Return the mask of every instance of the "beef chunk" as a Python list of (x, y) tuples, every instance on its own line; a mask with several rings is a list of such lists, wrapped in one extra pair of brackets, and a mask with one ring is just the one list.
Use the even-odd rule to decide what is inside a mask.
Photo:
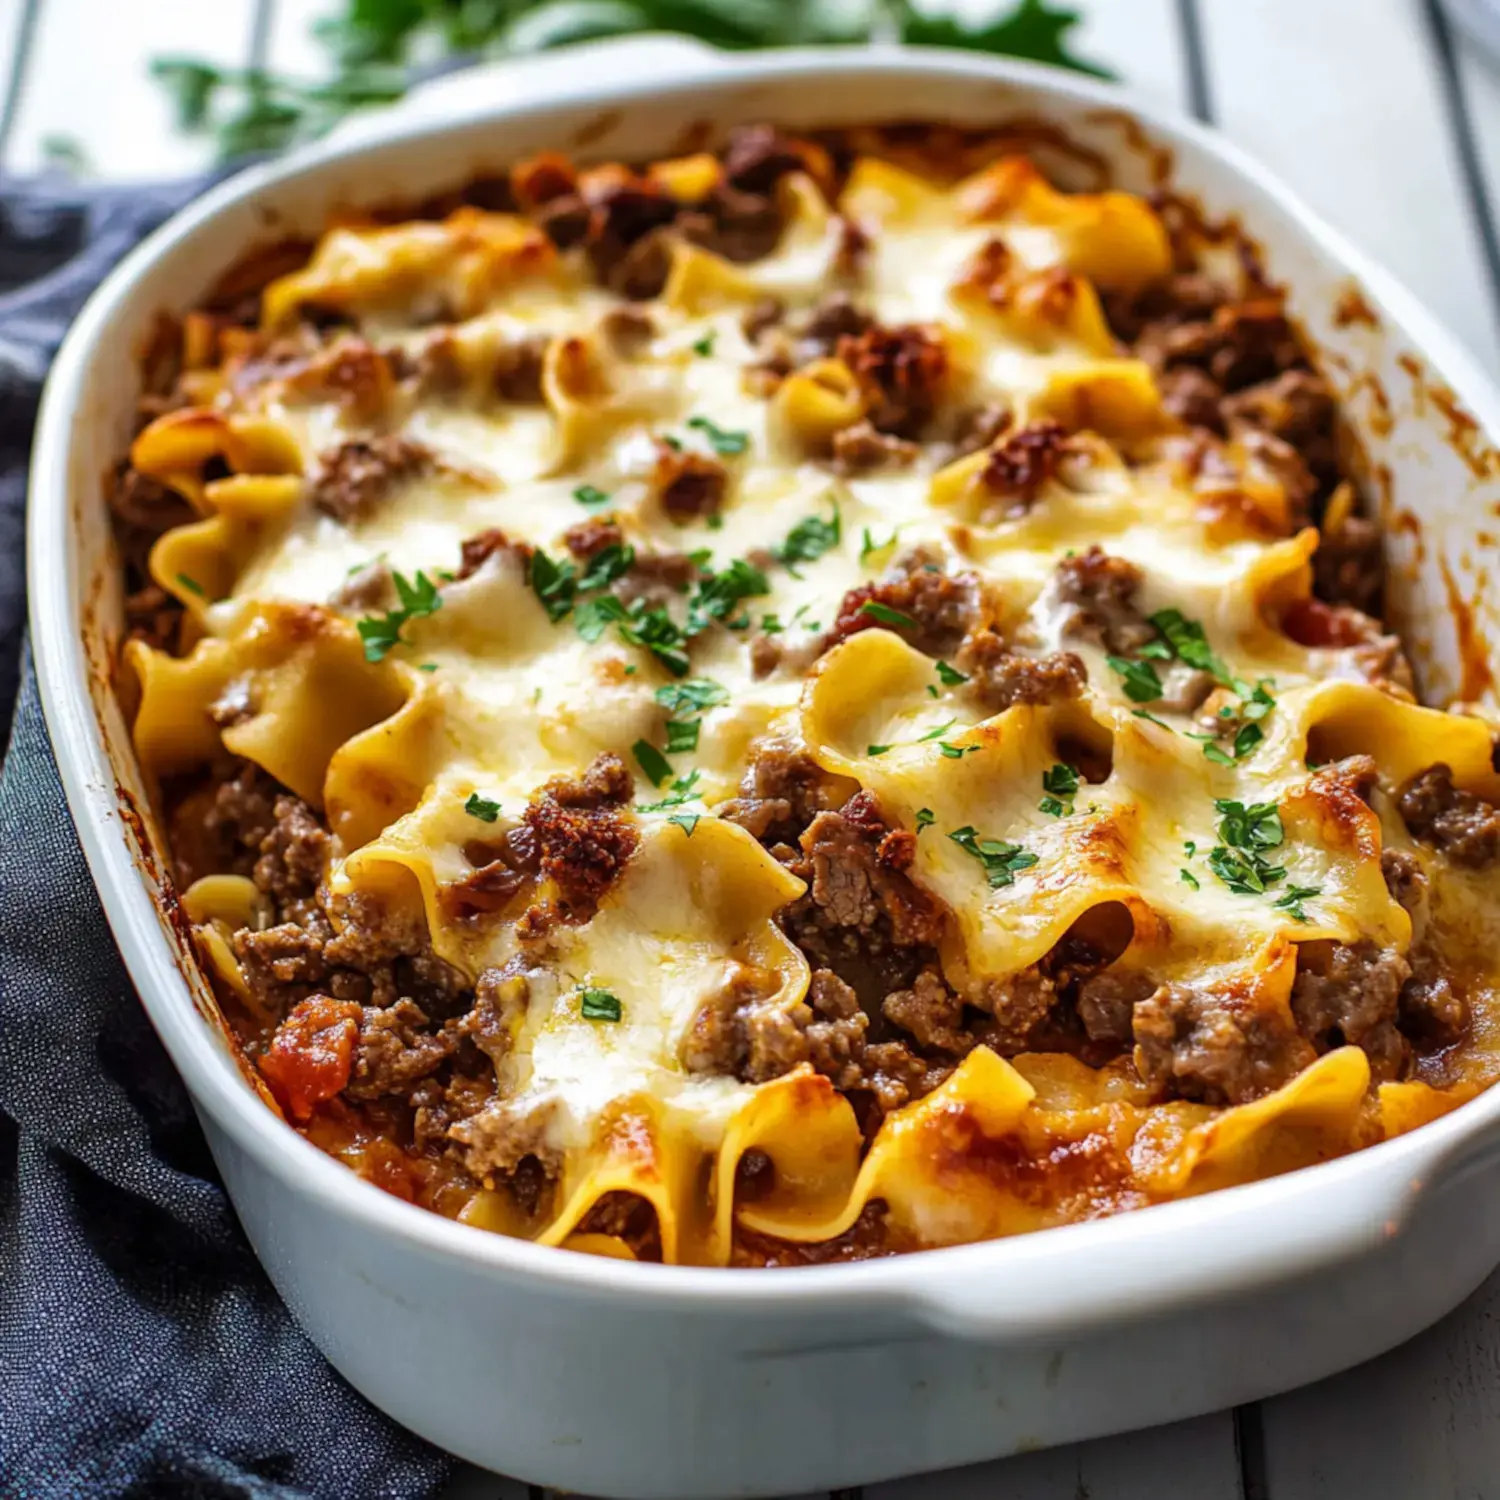
[(1042, 420), (1012, 432), (990, 451), (979, 479), (985, 490), (1007, 502), (1006, 516), (1015, 516), (1025, 513), (1035, 502), (1042, 487), (1055, 477), (1067, 440), (1063, 428), (1054, 421)]
[(835, 433), (831, 442), (832, 466), (840, 474), (851, 476), (873, 472), (881, 469), (906, 467), (914, 463), (920, 452), (920, 446), (912, 442), (878, 431), (869, 420), (862, 420)]
[(1330, 604), (1348, 606), (1370, 616), (1379, 616), (1383, 595), (1385, 568), (1382, 535), (1379, 525), (1371, 519), (1355, 515), (1342, 520), (1336, 529), (1322, 531), (1313, 561), (1317, 597)]
[(501, 528), (489, 528), (465, 539), (461, 545), (460, 566), (455, 576), (455, 581), (463, 581), (473, 576), (496, 554), (510, 554), (525, 568), (529, 564), (533, 549), (528, 544), (515, 542)]
[(504, 344), (497, 353), (491, 377), (494, 390), (503, 400), (516, 404), (536, 405), (543, 401), (542, 382), (544, 359), (550, 340), (547, 335), (537, 335)]
[(1379, 1081), (1395, 1078), (1401, 1071), (1409, 1049), (1397, 1026), (1398, 999), (1411, 971), (1407, 961), (1394, 949), (1383, 949), (1368, 940), (1352, 944), (1320, 941), (1299, 944), (1298, 969), (1291, 997), (1291, 1008), (1300, 1030), (1321, 1052), (1346, 1043), (1359, 1046), (1368, 1054), (1373, 1074)]
[(1039, 658), (1023, 656), (1010, 651), (1002, 637), (988, 628), (971, 633), (957, 654), (956, 665), (971, 679), (967, 690), (991, 713), (999, 713), (1018, 704), (1043, 705), (1076, 699), (1087, 685), (1087, 671), (1081, 659), (1072, 652), (1055, 653)]
[(653, 488), (669, 518), (679, 525), (717, 515), (722, 506), (728, 483), (728, 470), (719, 460), (690, 450), (676, 450), (664, 444), (659, 446), (657, 458), (652, 477)]
[(857, 335), (840, 338), (837, 353), (856, 377), (865, 401), (866, 415), (876, 430), (909, 439), (920, 438), (935, 412), (948, 372), (948, 354), (940, 337), (922, 326), (912, 324), (888, 329), (877, 324)]
[(1084, 978), (1077, 987), (1075, 998), (1076, 1011), (1090, 1041), (1122, 1048), (1130, 1045), (1133, 1038), (1133, 1019), (1135, 1007), (1152, 996), (1157, 987), (1149, 977), (1139, 971), (1110, 967)]
[(1062, 634), (1088, 640), (1116, 654), (1129, 654), (1156, 637), (1157, 632), (1134, 605), (1134, 597), (1143, 577), (1140, 569), (1126, 559), (1115, 557), (1093, 544), (1085, 553), (1062, 559), (1056, 568), (1054, 587), (1057, 599), (1064, 607)]
[(634, 820), (627, 820), (621, 810), (634, 791), (631, 775), (618, 757), (608, 753), (598, 756), (579, 780), (560, 778), (546, 785), (528, 806), (524, 821), (534, 837), (541, 873), (555, 884), (562, 910), (572, 920), (588, 920), (637, 847), (639, 837)]
[(978, 579), (972, 574), (949, 575), (932, 555), (919, 549), (901, 560), (879, 582), (857, 586), (846, 593), (824, 645), (825, 650), (861, 630), (877, 627), (892, 630), (930, 657), (950, 655), (979, 620), (981, 605)]
[(904, 839), (893, 839), (869, 794), (857, 793), (836, 812), (817, 813), (800, 838), (801, 854), (790, 861), (791, 868), (808, 882), (809, 890), (779, 914), (783, 927), (816, 966), (827, 967), (853, 987), (871, 1010), (891, 991), (912, 985), (918, 972), (933, 963), (932, 952), (944, 929), (944, 910), (908, 877), (911, 847)]
[(720, 804), (716, 810), (719, 816), (742, 827), (768, 848), (795, 844), (814, 817), (832, 806), (829, 796), (829, 777), (809, 754), (782, 741), (768, 739), (753, 747), (738, 797)]
[(1399, 811), (1413, 837), (1425, 842), (1456, 864), (1475, 870), (1486, 869), (1500, 857), (1500, 807), (1454, 785), (1450, 767), (1439, 762), (1416, 776), (1402, 791), (1398, 800)]
[(951, 990), (936, 967), (928, 967), (919, 972), (910, 987), (892, 992), (882, 1002), (882, 1012), (886, 1020), (910, 1033), (921, 1047), (961, 1056), (971, 1049), (978, 1038), (963, 1029), (964, 1007), (962, 1000)]
[(456, 1048), (456, 1040), (450, 1032), (432, 1030), (428, 1017), (414, 1001), (402, 998), (389, 1008), (365, 1007), (361, 1020), (352, 1076), (346, 1088), (348, 1098), (368, 1100), (387, 1095), (409, 1096), (414, 1086), (434, 1073)]
[(256, 885), (272, 897), (281, 909), (313, 895), (327, 866), (330, 850), (330, 838), (315, 812), (300, 799), (284, 795), (276, 797), (272, 809), (273, 822), (260, 844), (260, 855), (252, 872)]
[(805, 161), (799, 144), (767, 124), (740, 125), (731, 130), (722, 154), (724, 176), (732, 186), (743, 191), (762, 194), (770, 192), (781, 178), (791, 173), (805, 170)]
[(321, 466), (312, 486), (312, 497), (316, 507), (345, 524), (366, 518), (399, 484), (432, 471), (436, 456), (425, 445), (397, 436), (380, 436), (365, 440), (351, 440), (321, 457)]
[(1406, 957), (1412, 971), (1399, 996), (1399, 1026), (1420, 1047), (1446, 1046), (1459, 1039), (1468, 1028), (1470, 1017), (1466, 998), (1445, 970), (1431, 925), (1430, 883), (1418, 859), (1406, 851), (1388, 848), (1382, 852), (1382, 870), (1390, 893), (1411, 916), (1412, 936)]
[(1245, 1103), (1277, 1088), (1314, 1060), (1314, 1050), (1297, 1032), (1288, 1013), (1256, 1002), (1251, 996), (1228, 989), (1214, 989), (1182, 983), (1166, 983), (1134, 1008), (1135, 1063), (1145, 1083), (1161, 1096), (1182, 1098), (1220, 1105)]
[(568, 530), (563, 537), (564, 544), (572, 556), (582, 562), (587, 562), (606, 548), (623, 545), (624, 534), (617, 521), (610, 519), (592, 519), (579, 523)]

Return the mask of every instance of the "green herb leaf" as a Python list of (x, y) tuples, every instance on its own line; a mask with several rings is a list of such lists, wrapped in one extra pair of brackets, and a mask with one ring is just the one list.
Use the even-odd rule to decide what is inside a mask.
[(698, 748), (701, 721), (696, 719), (690, 720), (669, 719), (666, 724), (667, 738), (666, 752), (669, 754), (690, 753)]
[(859, 612), (869, 616), (885, 624), (901, 628), (917, 630), (917, 621), (912, 617), (877, 600), (866, 600), (861, 604)]
[(1201, 622), (1188, 619), (1175, 609), (1164, 609), (1149, 617), (1151, 624), (1160, 631), (1176, 656), (1189, 666), (1209, 673), (1223, 685), (1233, 687), (1234, 681), (1225, 664), (1210, 648)]
[(712, 355), (715, 345), (718, 330), (709, 329), (698, 339), (692, 343), (691, 347), (694, 353), (704, 357)]
[(691, 678), (686, 680), (665, 685), (656, 689), (654, 696), (656, 702), (670, 713), (684, 713), (694, 710), (703, 711), (729, 702), (729, 691), (721, 684), (708, 678)]
[(590, 510), (598, 510), (612, 504), (613, 495), (589, 484), (583, 484), (574, 489), (571, 496), (576, 502)]
[(685, 777), (680, 777), (673, 781), (670, 793), (666, 798), (654, 803), (638, 805), (637, 810), (641, 812), (655, 812), (677, 807), (693, 799), (698, 795), (697, 788), (701, 773), (695, 768)]
[(656, 787), (660, 787), (672, 777), (672, 768), (665, 755), (658, 749), (642, 738), (632, 746), (632, 753), (637, 763), (649, 782)]
[(977, 752), (980, 747), (977, 743), (959, 747), (943, 740), (938, 746), (940, 752), (946, 758), (961, 759), (964, 755)]
[(183, 587), (200, 598), (207, 599), (207, 593), (203, 586), (189, 575), (179, 572), (176, 576), (176, 581)]
[(606, 588), (629, 571), (635, 560), (634, 548), (627, 544), (610, 544), (599, 550), (591, 559), (586, 570), (577, 582), (577, 592), (582, 593), (592, 593)]
[(993, 889), (1011, 885), (1017, 873), (1038, 864), (1038, 856), (1021, 845), (979, 836), (976, 829), (971, 826), (966, 826), (950, 833), (948, 837), (967, 853), (981, 862), (989, 884)]
[(476, 791), (468, 797), (464, 809), (467, 814), (487, 823), (493, 823), (497, 820), (500, 810), (500, 803), (481, 797)]
[(1233, 755), (1235, 759), (1242, 759), (1253, 751), (1264, 740), (1264, 734), (1259, 725), (1253, 722), (1248, 722), (1241, 727), (1235, 737), (1233, 744)]
[(1272, 904), (1275, 909), (1286, 911), (1298, 922), (1307, 923), (1311, 921), (1303, 906), (1304, 901), (1317, 898), (1321, 893), (1321, 888), (1291, 885)]
[(537, 548), (532, 555), (529, 572), (529, 582), (548, 615), (550, 621), (555, 624), (565, 617), (573, 607), (577, 591), (576, 569), (570, 560), (553, 560), (542, 548)]
[(1148, 721), (1172, 734), (1176, 732), (1172, 727), (1150, 712), (1142, 708), (1138, 708), (1131, 711), (1133, 716)]
[(366, 660), (372, 662), (382, 661), (390, 650), (402, 641), (401, 631), (408, 620), (431, 615), (442, 607), (443, 600), (437, 585), (419, 570), (409, 582), (400, 572), (392, 572), (392, 578), (399, 601), (397, 608), (383, 615), (363, 617), (355, 623), (363, 645)]
[(709, 418), (699, 415), (688, 418), (688, 427), (702, 432), (715, 452), (723, 456), (735, 456), (745, 453), (749, 443), (749, 433), (742, 431), (733, 431), (720, 428)]
[(925, 742), (939, 739), (951, 729), (957, 721), (951, 718), (919, 736), (916, 743)]
[(674, 814), (667, 817), (667, 822), (681, 827), (687, 836), (691, 837), (702, 816), (701, 814)]
[(936, 672), (942, 684), (951, 687), (962, 685), (970, 680), (968, 676), (960, 672), (945, 661), (939, 659), (936, 663)]
[(1056, 763), (1042, 774), (1043, 789), (1047, 794), (1038, 805), (1041, 812), (1054, 817), (1071, 816), (1074, 810), (1073, 799), (1080, 786), (1080, 774), (1077, 768), (1068, 763)]
[(1074, 56), (1067, 48), (1067, 35), (1080, 19), (1079, 12), (1067, 7), (1056, 8), (1047, 0), (1023, 0), (1001, 19), (975, 24), (944, 12), (934, 13), (910, 0), (895, 0), (894, 15), (899, 40), (909, 44), (953, 47), (1027, 58), (1103, 78), (1113, 77), (1107, 70)]
[(1205, 757), (1214, 763), (1229, 767), (1233, 767), (1235, 763), (1233, 758), (1228, 754), (1215, 742), (1211, 741), (1203, 744), (1202, 750)]
[(581, 638), (592, 644), (600, 639), (609, 624), (624, 622), (630, 620), (630, 612), (626, 605), (612, 594), (602, 594), (579, 603), (573, 614), (574, 627)]
[(1228, 845), (1248, 849), (1267, 849), (1277, 847), (1284, 841), (1284, 831), (1277, 802), (1250, 804), (1228, 799), (1215, 799), (1215, 809), (1220, 818), (1218, 830), (1220, 839)]
[(1125, 695), (1134, 702), (1143, 703), (1158, 700), (1163, 696), (1163, 685), (1154, 666), (1147, 662), (1129, 660), (1115, 656), (1107, 656), (1107, 665), (1121, 678)]
[(622, 1003), (612, 992), (601, 988), (588, 986), (580, 990), (580, 1011), (583, 1018), (595, 1021), (620, 1022), (623, 1012)]
[(936, 822), (935, 815), (931, 809), (925, 807), (918, 810), (915, 818), (916, 832), (919, 833)]
[(1185, 868), (1180, 868), (1179, 871), (1180, 880), (1191, 887), (1195, 891), (1201, 890), (1201, 884), (1195, 875)]
[(871, 757), (879, 757), (889, 752), (894, 747), (890, 744), (868, 744), (866, 754)]
[(1264, 894), (1270, 885), (1285, 877), (1285, 868), (1270, 865), (1260, 856), (1250, 851), (1219, 845), (1209, 852), (1208, 861), (1211, 871), (1232, 891), (1243, 894)]
[(770, 592), (768, 581), (763, 571), (743, 559), (737, 558), (717, 572), (710, 571), (699, 583), (689, 603), (686, 633), (691, 636), (701, 633), (716, 621), (728, 621), (741, 601), (747, 598), (763, 596)]
[(841, 519), (839, 509), (835, 503), (831, 518), (809, 517), (797, 523), (789, 532), (784, 541), (774, 549), (774, 556), (796, 576), (796, 564), (814, 561), (841, 543)]

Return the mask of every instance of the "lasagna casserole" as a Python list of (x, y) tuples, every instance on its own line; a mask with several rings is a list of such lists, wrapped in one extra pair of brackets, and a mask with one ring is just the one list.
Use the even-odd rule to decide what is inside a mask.
[(536, 157), (444, 201), (334, 224), (319, 240), (253, 256), (203, 309), (164, 326), (148, 359), (143, 421), (111, 494), (129, 593), (122, 684), (199, 950), (253, 1076), (290, 1126), (388, 1192), (487, 1230), (615, 1257), (743, 1267), (837, 1261), (996, 1237), (1113, 1213), (1305, 1166), (1415, 1128), (1493, 1081), (1500, 1010), (1500, 789), (1492, 727), (1472, 708), (1421, 707), (1400, 640), (1381, 624), (1381, 536), (1358, 502), (1359, 461), (1271, 283), (1172, 201), (1056, 188), (1008, 134), (906, 126), (794, 138), (764, 126), (732, 131), (722, 148), (636, 166)]

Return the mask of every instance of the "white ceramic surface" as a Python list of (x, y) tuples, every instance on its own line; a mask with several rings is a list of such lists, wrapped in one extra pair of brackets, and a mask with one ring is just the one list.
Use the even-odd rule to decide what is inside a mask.
[[(793, 126), (928, 115), (976, 123), (1040, 114), (1108, 157), (1121, 186), (1146, 187), (1145, 159), (1117, 118), (1121, 94), (1068, 75), (959, 54), (849, 51), (718, 57), (684, 45), (635, 42), (540, 63), (531, 83), (472, 76), (432, 91), (416, 109), (361, 123), (319, 148), (237, 178), (192, 207), (123, 263), (77, 321), (49, 379), (34, 456), (29, 524), (32, 631), (48, 720), (71, 805), (108, 915), (146, 1007), (189, 1086), (243, 1222), (273, 1278), (310, 1333), (353, 1383), (416, 1430), (467, 1457), (537, 1483), (615, 1496), (766, 1495), (855, 1484), (1214, 1409), (1303, 1382), (1374, 1354), (1430, 1323), (1475, 1287), (1500, 1253), (1500, 1089), (1401, 1140), (1282, 1179), (1041, 1235), (855, 1266), (760, 1274), (632, 1265), (551, 1251), (469, 1230), (414, 1209), (364, 1184), (281, 1125), (250, 1091), (215, 1025), (202, 981), (184, 979), (181, 945), (120, 792), (145, 805), (108, 675), (119, 609), (100, 479), (127, 440), (138, 350), (157, 310), (188, 308), (251, 241), (318, 226), (327, 208), (430, 191), (583, 132), (587, 156), (643, 156), (671, 148), (685, 122), (772, 118)], [(1486, 595), (1484, 533), (1500, 490), (1453, 446), (1441, 381), (1489, 434), (1500, 432), (1500, 395), (1412, 299), (1231, 148), (1192, 124), (1132, 105), (1150, 137), (1176, 153), (1175, 186), (1244, 221), (1319, 347), (1372, 461), (1390, 474), (1378, 489), (1393, 529), (1396, 603), (1430, 694), (1440, 701), (1461, 690), (1461, 634), (1500, 642), (1500, 602)], [(1353, 280), (1378, 312), (1378, 326), (1338, 315)], [(1390, 409), (1387, 423), (1370, 394), (1377, 382)]]

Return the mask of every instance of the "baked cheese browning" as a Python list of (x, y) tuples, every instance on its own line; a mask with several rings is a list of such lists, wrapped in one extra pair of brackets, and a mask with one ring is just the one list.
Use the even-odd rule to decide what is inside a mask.
[(186, 910), (219, 993), (275, 1104), (293, 1127), (391, 1193), (486, 1229), (599, 1254), (723, 1265), (826, 1263), (993, 1237), (1111, 1213), (1303, 1166), (1417, 1126), (1493, 1081), (1500, 980), (1484, 939), (1500, 915), (1500, 778), (1487, 722), (1420, 706), (1399, 639), (1380, 624), (1380, 539), (1340, 466), (1336, 407), (1271, 286), (1226, 275), (1137, 197), (1063, 191), (992, 141), (878, 131), (801, 140), (758, 126), (733, 132), (721, 150), (635, 167), (536, 157), (431, 215), (341, 225), (159, 338), (137, 435), (111, 494), (125, 567), (137, 752), (158, 783)]

